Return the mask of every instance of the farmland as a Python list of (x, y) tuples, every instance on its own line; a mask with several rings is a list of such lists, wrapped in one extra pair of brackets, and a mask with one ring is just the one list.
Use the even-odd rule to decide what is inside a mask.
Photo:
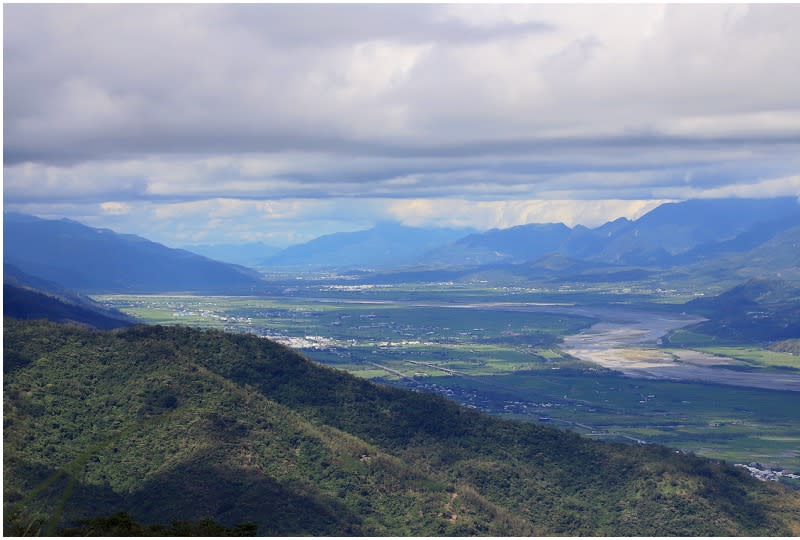
[[(657, 335), (696, 319), (680, 313), (679, 300), (691, 296), (685, 293), (632, 290), (542, 290), (478, 287), (449, 287), (445, 284), (369, 287), (302, 285), (286, 294), (269, 297), (132, 296), (120, 295), (95, 297), (147, 323), (177, 324), (255, 334), (276, 340), (301, 351), (313, 360), (383, 383), (442, 394), (465, 405), (493, 414), (567, 428), (595, 438), (663, 444), (684, 451), (740, 463), (758, 462), (768, 466), (800, 471), (800, 412), (794, 407), (798, 394), (791, 390), (800, 378), (795, 355), (752, 347), (683, 349), (674, 342), (658, 347)], [(626, 355), (667, 358), (677, 367), (694, 366), (680, 359), (701, 354), (714, 359), (703, 366), (711, 376), (701, 382), (669, 376), (652, 377), (614, 365), (612, 369), (592, 357), (579, 354), (573, 344), (596, 333), (597, 325), (626, 325), (633, 335), (619, 345), (618, 361)], [(784, 391), (770, 388), (768, 384), (747, 384), (748, 371), (757, 370), (762, 377), (781, 376), (790, 382)], [(744, 385), (723, 384), (734, 374)]]

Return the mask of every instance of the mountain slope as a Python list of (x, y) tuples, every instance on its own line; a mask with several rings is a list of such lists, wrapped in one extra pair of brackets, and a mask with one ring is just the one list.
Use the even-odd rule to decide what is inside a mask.
[(328, 268), (388, 267), (408, 264), (430, 249), (449, 242), (466, 234), (467, 230), (462, 229), (416, 228), (390, 223), (383, 223), (364, 231), (337, 233), (322, 236), (303, 244), (292, 246), (263, 261), (262, 265), (266, 267), (307, 269)]
[(14, 353), (13, 368), (5, 375), (5, 519), (19, 524), (66, 523), (84, 517), (124, 510), (144, 522), (210, 517), (227, 526), (254, 521), (265, 535), (512, 535), (577, 534), (634, 535), (784, 535), (800, 533), (800, 497), (781, 486), (760, 483), (732, 467), (660, 448), (605, 444), (550, 428), (487, 417), (440, 398), (380, 386), (314, 364), (282, 346), (254, 337), (171, 327), (136, 327), (123, 331), (92, 333), (49, 323), (4, 321), (5, 354)]
[(278, 253), (282, 249), (260, 242), (249, 242), (251, 243), (233, 244), (205, 244), (184, 246), (185, 250), (216, 260), (250, 267), (260, 265), (263, 260), (268, 257)]
[(134, 320), (118, 310), (107, 308), (87, 297), (66, 289), (55, 283), (27, 274), (10, 264), (4, 264), (3, 269), (4, 290), (3, 305), (3, 315), (20, 319), (46, 319), (57, 322), (69, 322), (87, 325), (102, 329), (109, 329), (134, 325)]
[[(705, 199), (663, 204), (608, 236), (602, 247), (593, 257), (604, 261), (637, 264), (647, 261), (646, 257), (650, 255), (653, 262), (671, 263), (663, 255), (676, 255), (705, 244), (725, 242), (767, 221), (794, 220), (800, 219), (800, 206), (795, 198), (778, 198), (774, 199)], [(791, 226), (791, 222), (786, 221), (783, 228)], [(742, 246), (747, 249), (754, 246)]]
[(455, 266), (529, 262), (548, 255), (557, 254), (580, 260), (620, 265), (668, 267), (688, 264), (706, 259), (749, 251), (792, 228), (800, 226), (800, 205), (795, 198), (770, 199), (719, 199), (697, 200), (663, 204), (634, 221), (621, 218), (593, 229), (577, 226), (571, 229), (562, 224), (531, 224), (470, 235), (428, 253), (419, 263)]
[(689, 327), (693, 330), (730, 341), (748, 343), (761, 343), (800, 338), (800, 289), (794, 287), (785, 281), (776, 279), (752, 278), (745, 283), (735, 287), (717, 296), (692, 300), (685, 305), (688, 309), (706, 316), (709, 320)]
[(484, 233), (468, 235), (446, 246), (441, 246), (425, 255), (425, 263), (432, 264), (481, 265), (495, 263), (519, 263), (539, 258), (550, 253), (556, 252), (571, 233), (571, 229), (562, 223), (557, 224), (531, 224), (502, 229), (493, 229)]
[(259, 274), (245, 268), (216, 261), (182, 250), (172, 249), (137, 236), (119, 234), (106, 229), (95, 229), (70, 220), (46, 220), (6, 212), (4, 216), (4, 260), (25, 272), (81, 292), (165, 292), (188, 291), (212, 293), (231, 292), (249, 292), (257, 289), (261, 282)]
[(686, 270), (700, 276), (707, 275), (718, 280), (723, 277), (727, 279), (733, 278), (740, 279), (767, 277), (786, 280), (800, 285), (800, 225), (779, 232), (769, 238), (752, 249), (740, 252), (725, 252), (701, 261), (686, 266)]
[(54, 297), (32, 289), (21, 288), (5, 283), (3, 287), (3, 316), (19, 319), (45, 319), (57, 322), (67, 322), (86, 325), (101, 329), (109, 329), (131, 326), (135, 323), (128, 317), (121, 313), (116, 317), (103, 311), (75, 303), (68, 303)]
[(764, 278), (754, 278), (715, 297), (699, 298), (688, 302), (687, 306), (696, 309), (729, 312), (730, 310), (747, 309), (760, 305), (777, 305), (800, 301), (800, 290), (781, 280)]

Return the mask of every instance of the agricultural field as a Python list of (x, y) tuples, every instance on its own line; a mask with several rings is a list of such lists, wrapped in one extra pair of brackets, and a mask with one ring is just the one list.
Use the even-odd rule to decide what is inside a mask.
[(718, 347), (692, 347), (692, 349), (698, 351), (725, 358), (733, 358), (745, 364), (742, 368), (749, 369), (780, 368), (788, 368), (794, 370), (800, 369), (800, 355), (759, 348), (745, 347), (728, 347), (720, 346)]
[[(123, 295), (94, 297), (147, 323), (176, 324), (256, 334), (286, 344), (314, 360), (381, 383), (437, 393), (487, 413), (563, 427), (594, 438), (666, 445), (675, 449), (738, 463), (758, 462), (769, 467), (800, 471), (800, 411), (795, 405), (800, 393), (754, 386), (722, 384), (733, 374), (741, 378), (750, 368), (769, 378), (771, 372), (788, 379), (787, 389), (800, 382), (800, 356), (754, 347), (722, 347), (708, 342), (697, 348), (699, 336), (692, 336), (692, 350), (717, 359), (702, 367), (711, 373), (711, 379), (699, 381), (650, 376), (616, 366), (611, 369), (591, 355), (576, 354), (574, 343), (588, 343), (598, 351), (607, 345), (595, 339), (600, 329), (626, 328), (626, 340), (616, 344), (627, 354), (664, 355), (681, 368), (688, 343), (657, 344), (655, 339), (690, 317), (680, 312), (675, 293), (652, 291), (539, 290), (489, 287), (453, 288), (441, 284), (369, 287), (344, 285), (300, 286), (283, 296), (259, 297), (139, 296)], [(670, 333), (673, 338), (683, 335), (679, 329)]]

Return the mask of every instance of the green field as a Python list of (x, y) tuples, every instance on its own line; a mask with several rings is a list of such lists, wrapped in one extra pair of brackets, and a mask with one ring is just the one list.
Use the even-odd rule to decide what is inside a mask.
[(756, 367), (763, 368), (775, 367), (784, 368), (800, 369), (800, 356), (783, 352), (778, 352), (765, 349), (745, 347), (699, 347), (694, 349), (700, 351), (716, 355), (734, 358), (741, 360)]
[(429, 383), (460, 389), (478, 389), (480, 397), (475, 397), (475, 404), (491, 413), (535, 420), (547, 417), (552, 424), (566, 426), (593, 437), (606, 438), (616, 433), (694, 453), (741, 463), (745, 459), (797, 469), (800, 465), (800, 413), (790, 406), (796, 398), (795, 393), (678, 382), (654, 381), (627, 378), (611, 373), (588, 373), (579, 371), (561, 370), (559, 374), (537, 373), (522, 373), (478, 380), (453, 377), (446, 381), (433, 380)]
[[(441, 394), (484, 412), (565, 427), (595, 438), (664, 444), (673, 448), (739, 463), (758, 461), (766, 465), (800, 471), (800, 410), (796, 408), (797, 394), (710, 384), (632, 379), (566, 355), (558, 348), (561, 337), (588, 329), (597, 319), (573, 314), (515, 310), (524, 302), (590, 305), (646, 305), (647, 295), (635, 291), (626, 301), (623, 294), (594, 291), (546, 291), (448, 288), (419, 286), (354, 289), (312, 289), (307, 298), (279, 297), (102, 296), (95, 298), (149, 323), (186, 325), (268, 336), (299, 350), (312, 359), (376, 381)], [(681, 330), (672, 333), (669, 344), (740, 359), (757, 370), (800, 368), (800, 356), (751, 347), (722, 347), (710, 337)], [(671, 298), (652, 298), (655, 310), (672, 309)]]

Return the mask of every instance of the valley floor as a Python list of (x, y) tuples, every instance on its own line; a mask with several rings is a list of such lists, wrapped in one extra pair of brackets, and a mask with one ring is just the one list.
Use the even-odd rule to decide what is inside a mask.
[(800, 391), (800, 371), (786, 372), (767, 371), (763, 372), (741, 371), (735, 369), (749, 366), (745, 362), (727, 356), (686, 349), (668, 349), (657, 347), (660, 338), (669, 332), (701, 320), (697, 318), (683, 317), (667, 318), (662, 315), (640, 312), (633, 315), (635, 322), (599, 322), (586, 331), (565, 337), (562, 349), (568, 354), (580, 359), (595, 363), (634, 378), (699, 382), (773, 390)]
[(410, 286), (354, 287), (306, 286), (276, 297), (102, 296), (101, 301), (149, 323), (190, 325), (256, 334), (290, 345), (317, 361), (381, 382), (441, 394), (466, 406), (494, 414), (564, 427), (595, 438), (662, 444), (684, 451), (746, 464), (756, 462), (771, 467), (800, 471), (800, 413), (794, 405), (800, 386), (800, 356), (734, 347), (722, 350), (665, 346), (659, 340), (668, 333), (701, 319), (676, 307), (682, 296), (674, 291), (620, 291), (467, 287), (448, 283)]

